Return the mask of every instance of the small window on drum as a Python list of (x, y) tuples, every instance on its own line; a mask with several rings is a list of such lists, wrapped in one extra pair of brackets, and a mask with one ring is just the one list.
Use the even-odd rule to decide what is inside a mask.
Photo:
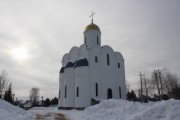
[(84, 43), (86, 44), (87, 43), (86, 39), (86, 35), (84, 38)]
[(110, 61), (109, 54), (107, 54), (107, 65), (110, 65)]
[(118, 63), (118, 68), (120, 68), (120, 63)]

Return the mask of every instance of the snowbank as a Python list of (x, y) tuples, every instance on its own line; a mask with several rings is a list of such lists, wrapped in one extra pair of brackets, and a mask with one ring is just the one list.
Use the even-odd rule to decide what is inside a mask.
[(32, 114), (27, 113), (26, 111), (16, 106), (14, 106), (9, 103), (5, 101), (0, 99), (0, 120), (31, 120), (33, 119), (31, 115)]
[(111, 99), (113, 100), (105, 100), (101, 102), (97, 105), (89, 107), (85, 109), (86, 115), (84, 119), (89, 120), (180, 120), (180, 101), (171, 99), (167, 101), (155, 102), (146, 103), (140, 104), (142, 103), (136, 103), (123, 100), (115, 100)]

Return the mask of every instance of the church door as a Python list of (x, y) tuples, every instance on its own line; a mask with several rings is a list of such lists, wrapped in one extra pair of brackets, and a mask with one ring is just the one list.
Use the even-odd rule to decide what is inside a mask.
[(111, 99), (112, 97), (112, 90), (109, 88), (107, 91), (107, 99)]

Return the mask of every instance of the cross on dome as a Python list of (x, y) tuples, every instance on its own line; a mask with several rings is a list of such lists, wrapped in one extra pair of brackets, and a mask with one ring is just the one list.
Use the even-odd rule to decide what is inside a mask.
[(90, 23), (87, 27), (86, 25), (84, 32), (91, 30), (96, 30), (100, 32), (100, 28), (95, 24), (93, 23), (93, 17), (95, 14), (92, 10), (92, 14), (88, 17), (91, 17), (92, 18), (91, 21), (92, 21), (91, 24)]
[(95, 14), (92, 10), (92, 14), (88, 17), (92, 17), (92, 19), (91, 20), (93, 25), (93, 17)]

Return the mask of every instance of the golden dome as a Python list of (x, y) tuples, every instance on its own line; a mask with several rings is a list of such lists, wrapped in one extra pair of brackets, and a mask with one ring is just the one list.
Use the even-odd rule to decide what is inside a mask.
[(100, 29), (96, 24), (92, 23), (87, 26), (86, 27), (84, 31), (85, 32), (89, 30), (96, 30), (100, 31)]

